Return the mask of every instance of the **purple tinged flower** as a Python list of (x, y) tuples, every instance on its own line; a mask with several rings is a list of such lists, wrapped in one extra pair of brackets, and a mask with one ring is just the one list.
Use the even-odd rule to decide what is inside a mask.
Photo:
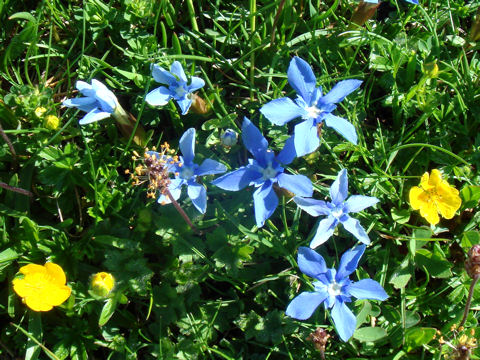
[(103, 84), (97, 80), (93, 78), (91, 85), (83, 81), (77, 81), (75, 86), (84, 97), (68, 99), (63, 102), (63, 105), (67, 107), (75, 107), (82, 111), (87, 112), (87, 114), (79, 121), (79, 125), (83, 125), (98, 121), (109, 117), (114, 114), (116, 110), (124, 111), (118, 103), (116, 96)]
[(346, 304), (354, 297), (358, 299), (385, 300), (389, 297), (380, 284), (376, 281), (369, 279), (363, 279), (355, 283), (348, 277), (357, 269), (359, 261), (365, 250), (366, 246), (362, 244), (345, 252), (341, 258), (338, 270), (327, 268), (325, 261), (321, 255), (307, 247), (300, 247), (298, 253), (298, 266), (303, 273), (317, 280), (313, 283), (314, 291), (301, 293), (291, 301), (286, 310), (286, 315), (299, 320), (305, 320), (309, 318), (320, 304), (324, 303), (325, 309), (332, 309), (330, 313), (337, 332), (343, 341), (347, 341), (354, 333), (356, 326), (356, 317)]
[(365, 230), (360, 224), (358, 220), (349, 216), (350, 213), (358, 212), (368, 207), (375, 205), (379, 200), (374, 197), (359, 195), (352, 195), (347, 200), (348, 192), (348, 183), (347, 170), (343, 169), (339, 173), (336, 179), (330, 189), (330, 195), (333, 202), (327, 202), (310, 198), (295, 197), (294, 200), (298, 206), (312, 216), (324, 215), (328, 216), (320, 221), (316, 232), (310, 244), (312, 249), (317, 247), (327, 241), (332, 235), (336, 227), (339, 223), (343, 224), (344, 228), (357, 238), (361, 242), (368, 245), (370, 240)]
[(220, 138), (222, 145), (229, 147), (236, 145), (238, 138), (238, 133), (231, 129), (226, 129), (222, 134)]
[(191, 77), (189, 84), (182, 66), (180, 62), (174, 61), (168, 71), (157, 65), (153, 65), (152, 74), (156, 82), (167, 85), (155, 89), (147, 94), (146, 98), (146, 102), (153, 106), (162, 106), (167, 104), (172, 99), (176, 100), (181, 110), (183, 115), (187, 114), (192, 103), (192, 93), (205, 85), (205, 81), (198, 77)]
[(259, 130), (249, 119), (245, 117), (242, 128), (242, 138), (245, 146), (254, 158), (248, 160), (248, 164), (222, 176), (214, 180), (213, 184), (225, 190), (234, 191), (240, 190), (250, 185), (256, 186), (257, 190), (253, 193), (255, 215), (257, 226), (262, 227), (267, 219), (272, 215), (278, 204), (278, 198), (272, 186), (277, 182), (280, 187), (300, 196), (311, 196), (313, 193), (313, 186), (310, 180), (306, 176), (285, 174), (282, 165), (287, 165), (293, 161), (295, 157), (295, 151), (292, 139), (287, 140), (283, 149), (277, 156), (268, 147), (268, 143)]
[(287, 97), (273, 100), (264, 105), (259, 111), (274, 124), (283, 125), (292, 120), (300, 117), (303, 121), (295, 126), (294, 135), (294, 143), (297, 156), (302, 156), (316, 150), (320, 144), (318, 134), (317, 126), (323, 122), (328, 127), (332, 128), (350, 142), (357, 144), (357, 136), (355, 128), (351, 123), (340, 117), (335, 116), (331, 113), (343, 99), (361, 85), (362, 81), (353, 79), (341, 81), (335, 85), (329, 93), (322, 95), (322, 87), (316, 87), (316, 78), (309, 64), (299, 57), (294, 57), (291, 61), (287, 72), (289, 84), (295, 89), (298, 95), (295, 101)]
[[(174, 199), (176, 200), (180, 197), (182, 185), (187, 185), (187, 193), (193, 204), (199, 212), (206, 213), (206, 191), (205, 186), (196, 182), (197, 176), (212, 175), (222, 173), (228, 169), (225, 166), (217, 161), (210, 159), (205, 159), (200, 166), (193, 162), (195, 155), (195, 129), (190, 127), (182, 136), (179, 142), (180, 149), (183, 156), (180, 156), (179, 161), (172, 164), (169, 170), (177, 175), (171, 182), (168, 188)], [(164, 204), (170, 203), (169, 198), (163, 194), (159, 197), (158, 202)]]

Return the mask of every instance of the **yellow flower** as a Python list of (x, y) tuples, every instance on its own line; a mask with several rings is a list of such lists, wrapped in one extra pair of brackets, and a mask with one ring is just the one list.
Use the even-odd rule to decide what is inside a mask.
[(44, 120), (44, 127), (50, 130), (57, 130), (60, 124), (60, 120), (57, 116), (53, 115), (47, 115)]
[(115, 284), (115, 280), (112, 274), (105, 272), (100, 272), (93, 275), (91, 282), (91, 286), (94, 293), (99, 296), (106, 297), (112, 290)]
[(25, 275), (23, 278), (17, 278), (13, 280), (13, 289), (22, 299), (29, 308), (35, 311), (50, 311), (54, 306), (58, 306), (68, 299), (71, 293), (70, 287), (66, 286), (66, 279), (64, 271), (59, 265), (49, 262), (43, 265), (30, 264), (20, 268), (19, 272)]
[(44, 113), (48, 110), (44, 107), (37, 107), (34, 112), (37, 117), (39, 118), (43, 117)]
[(459, 191), (450, 185), (449, 185), (447, 181), (442, 179), (442, 175), (440, 171), (436, 169), (433, 169), (430, 176), (428, 172), (422, 176), (419, 187), (415, 186), (410, 189), (409, 198), (411, 206), (415, 210), (420, 210), (420, 213), (430, 224), (435, 225), (439, 222), (439, 212), (445, 219), (451, 219), (459, 208), (461, 204), (461, 200), (459, 196)]

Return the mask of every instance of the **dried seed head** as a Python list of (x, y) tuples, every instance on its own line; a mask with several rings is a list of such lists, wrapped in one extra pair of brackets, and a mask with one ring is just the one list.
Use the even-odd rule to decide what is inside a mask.
[(171, 150), (167, 142), (161, 145), (159, 152), (146, 150), (142, 157), (135, 150), (132, 159), (136, 161), (139, 160), (143, 162), (136, 166), (131, 176), (133, 180), (133, 185), (139, 185), (148, 182), (147, 198), (157, 198), (157, 192), (164, 194), (167, 189), (171, 181), (169, 176), (174, 167), (178, 162), (178, 157), (172, 154), (175, 152)]
[(465, 267), (468, 274), (471, 278), (473, 278), (480, 275), (480, 245), (476, 244), (478, 245), (475, 245), (469, 250), (468, 255), (467, 261), (465, 263)]
[(310, 334), (307, 338), (308, 341), (312, 341), (316, 350), (320, 352), (323, 356), (325, 349), (327, 343), (330, 336), (327, 331), (323, 328), (317, 328), (315, 331)]

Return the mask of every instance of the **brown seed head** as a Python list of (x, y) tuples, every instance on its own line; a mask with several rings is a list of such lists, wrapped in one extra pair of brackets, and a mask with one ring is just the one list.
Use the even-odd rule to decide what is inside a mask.
[(465, 267), (468, 274), (471, 278), (473, 278), (480, 275), (480, 245), (476, 244), (478, 245), (471, 246), (473, 247), (468, 251), (468, 257), (466, 262), (465, 263)]

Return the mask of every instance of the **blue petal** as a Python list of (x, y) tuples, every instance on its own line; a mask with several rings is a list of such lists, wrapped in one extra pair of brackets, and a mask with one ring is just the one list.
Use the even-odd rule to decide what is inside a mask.
[(280, 187), (284, 188), (298, 196), (303, 196), (308, 197), (312, 196), (313, 192), (313, 186), (309, 178), (303, 175), (292, 175), (283, 173), (277, 174), (278, 183)]
[(337, 103), (341, 102), (344, 98), (352, 92), (356, 90), (363, 82), (359, 80), (350, 79), (352, 80), (347, 80), (341, 81), (334, 86), (331, 91), (319, 99), (319, 105), (324, 104), (328, 104)]
[(213, 184), (225, 190), (233, 191), (237, 191), (242, 189), (248, 185), (254, 180), (258, 178), (261, 174), (247, 166), (248, 167), (242, 167), (236, 170), (226, 174), (212, 181), (212, 185)]
[(188, 92), (192, 92), (201, 88), (204, 87), (205, 83), (206, 82), (202, 79), (198, 77), (193, 77), (192, 76), (190, 86), (189, 84), (187, 88)]
[(152, 75), (155, 81), (159, 83), (164, 84), (171, 85), (176, 83), (177, 81), (175, 77), (168, 71), (157, 65), (153, 65), (152, 71)]
[(365, 250), (366, 246), (362, 244), (355, 247), (347, 251), (342, 255), (336, 276), (336, 281), (339, 282), (348, 276), (355, 271), (358, 266), (359, 261), (363, 254)]
[(307, 247), (300, 247), (298, 250), (298, 257), (297, 262), (300, 269), (303, 273), (313, 278), (318, 279), (319, 275), (324, 273), (327, 271), (327, 267), (324, 258), (319, 254), (315, 251)]
[(205, 159), (200, 166), (196, 169), (195, 174), (196, 176), (211, 175), (216, 174), (223, 173), (227, 170), (226, 166), (217, 161), (210, 159)]
[(378, 2), (378, 0), (364, 0), (364, 2), (373, 3), (377, 4)]
[(193, 162), (195, 154), (195, 129), (191, 128), (184, 132), (184, 133), (180, 139), (179, 143), (179, 147), (181, 151), (183, 158), (184, 163), (191, 165)]
[(117, 101), (116, 98), (110, 90), (107, 90), (101, 89), (97, 91), (96, 92), (95, 97), (98, 101), (102, 110), (108, 112), (113, 113), (113, 112), (117, 105)]
[(299, 106), (288, 97), (283, 97), (285, 98), (276, 99), (269, 102), (262, 107), (260, 111), (269, 121), (276, 125), (283, 125), (292, 120), (296, 118), (301, 117), (306, 114), (306, 110)]
[(272, 215), (278, 205), (278, 198), (273, 189), (272, 182), (267, 180), (263, 185), (256, 190), (253, 195), (255, 215), (257, 227), (262, 227), (267, 219)]
[(348, 195), (348, 177), (346, 169), (342, 169), (338, 174), (336, 179), (332, 185), (330, 189), (330, 195), (332, 199), (332, 203), (335, 205), (338, 205), (344, 202)]
[(291, 301), (286, 310), (286, 315), (299, 320), (305, 320), (309, 318), (320, 304), (323, 302), (328, 295), (326, 292), (303, 292), (300, 294)]
[(174, 61), (171, 66), (170, 71), (170, 72), (178, 77), (182, 82), (186, 83), (187, 81), (186, 75), (180, 62), (176, 61)]
[(65, 100), (62, 104), (67, 107), (75, 107), (81, 110), (81, 111), (88, 112), (92, 110), (98, 106), (97, 102), (95, 98), (93, 97), (84, 97), (80, 98), (74, 98)]
[(182, 112), (181, 113), (182, 115), (186, 115), (187, 114), (192, 103), (192, 101), (191, 99), (186, 97), (186, 98), (180, 100), (176, 100)]
[(331, 315), (337, 331), (341, 339), (346, 342), (353, 334), (355, 330), (356, 326), (356, 318), (350, 309), (346, 305), (345, 303), (340, 301), (336, 301), (334, 306), (331, 311)]
[(318, 227), (314, 236), (309, 246), (313, 249), (317, 247), (325, 242), (332, 236), (335, 229), (339, 221), (333, 216), (328, 216), (328, 217), (320, 221)]
[(83, 81), (77, 81), (75, 85), (75, 87), (79, 90), (82, 95), (89, 97), (94, 97), (95, 95), (95, 89), (89, 84)]
[[(169, 190), (172, 196), (177, 201), (181, 194), (182, 184), (184, 183), (183, 179), (178, 178), (174, 178), (171, 182), (168, 187)], [(157, 202), (161, 204), (161, 205), (170, 204), (171, 202), (170, 198), (168, 196), (161, 194), (158, 199)]]
[(100, 109), (96, 108), (95, 109), (86, 114), (79, 122), (80, 125), (83, 125), (98, 121), (107, 118), (111, 116), (111, 113), (101, 111)]
[(259, 160), (263, 159), (268, 148), (268, 142), (263, 136), (260, 131), (248, 118), (244, 117), (244, 121), (242, 127), (242, 138), (245, 146), (256, 159)]
[(196, 208), (197, 210), (203, 214), (206, 212), (206, 190), (204, 186), (195, 182), (191, 181), (193, 182), (189, 182), (187, 189), (187, 193), (193, 204)]
[(316, 86), (316, 79), (314, 74), (310, 66), (307, 62), (302, 59), (298, 57), (294, 57), (291, 61), (287, 72), (288, 78), (289, 83), (295, 90), (304, 100), (309, 106), (310, 104), (311, 96)]
[(418, 0), (404, 0), (412, 4), (414, 4), (418, 5), (419, 4)]
[(347, 286), (345, 290), (348, 294), (357, 298), (358, 299), (368, 299), (384, 301), (389, 297), (383, 288), (378, 282), (371, 279), (363, 279)]
[(347, 140), (356, 145), (358, 141), (358, 139), (355, 128), (350, 122), (340, 117), (338, 117), (330, 113), (325, 113), (323, 118), (327, 127), (333, 128), (333, 129)]
[(283, 148), (277, 156), (276, 155), (276, 160), (280, 163), (284, 165), (287, 165), (291, 163), (297, 156), (295, 148), (294, 137), (295, 136), (290, 136), (285, 143)]
[(345, 220), (343, 216), (341, 221), (346, 230), (356, 237), (359, 241), (367, 245), (371, 242), (365, 230), (360, 224), (358, 220), (351, 217), (347, 215)]
[(331, 213), (331, 209), (328, 207), (326, 202), (322, 200), (318, 200), (310, 198), (294, 197), (294, 202), (303, 210), (312, 216), (316, 217), (322, 215), (328, 215)]
[(171, 93), (169, 89), (163, 86), (160, 87), (155, 89), (147, 94), (145, 100), (147, 103), (153, 106), (162, 106), (168, 103), (169, 101), (172, 97)]
[(294, 135), (294, 143), (297, 156), (299, 157), (313, 152), (319, 147), (320, 143), (317, 132), (317, 128), (313, 119), (309, 119), (300, 123), (295, 126)]
[(379, 202), (379, 199), (378, 199), (374, 197), (358, 195), (352, 195), (346, 200), (345, 204), (345, 208), (344, 208), (347, 213), (356, 212), (358, 212), (364, 209), (374, 205)]

